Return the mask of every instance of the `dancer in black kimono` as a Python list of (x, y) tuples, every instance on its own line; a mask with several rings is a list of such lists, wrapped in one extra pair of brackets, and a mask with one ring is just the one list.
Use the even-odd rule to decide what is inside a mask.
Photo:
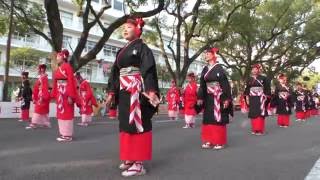
[(118, 101), (119, 114), (118, 118), (120, 122), (120, 158), (123, 162), (119, 168), (123, 170), (122, 175), (126, 177), (145, 174), (146, 171), (142, 163), (147, 160), (151, 160), (152, 150), (152, 128), (151, 119), (153, 116), (159, 103), (159, 91), (155, 60), (152, 52), (144, 42), (140, 38), (144, 21), (140, 18), (137, 19), (129, 19), (124, 26), (123, 37), (128, 41), (127, 45), (118, 52), (116, 60), (112, 68), (109, 81), (110, 87), (109, 86), (110, 92), (107, 100), (107, 104), (111, 103), (113, 98), (118, 96), (117, 103)]
[(296, 113), (296, 121), (301, 122), (306, 120), (306, 114), (307, 108), (306, 110), (307, 98), (306, 93), (304, 89), (303, 88), (302, 84), (299, 81), (296, 85), (296, 91), (294, 93), (294, 105)]
[(29, 112), (30, 107), (30, 103), (32, 100), (32, 90), (30, 86), (31, 86), (29, 81), (28, 78), (29, 73), (27, 72), (22, 72), (21, 78), (22, 82), (20, 88), (19, 94), (18, 95), (18, 99), (21, 103), (21, 118), (19, 121), (19, 122), (23, 122), (23, 121), (27, 122), (30, 121)]
[(316, 108), (316, 102), (315, 104), (313, 93), (311, 89), (306, 87), (305, 87), (307, 95), (307, 117), (310, 118), (313, 114), (313, 112)]
[(279, 84), (276, 86), (275, 91), (275, 96), (273, 96), (272, 104), (276, 107), (276, 112), (278, 115), (277, 122), (279, 127), (287, 128), (290, 124), (290, 119), (291, 109), (293, 106), (293, 98), (292, 94), (293, 92), (291, 88), (291, 87), (288, 86), (287, 78), (284, 74), (280, 74), (278, 77)]
[(198, 93), (198, 100), (197, 104), (204, 107), (203, 119), (202, 130), (201, 137), (202, 135), (202, 148), (206, 149), (213, 148), (217, 150), (224, 148), (227, 143), (227, 128), (226, 126), (229, 122), (229, 115), (231, 115), (233, 111), (232, 104), (231, 88), (225, 72), (221, 65), (217, 63), (217, 58), (216, 54), (218, 50), (217, 48), (211, 48), (206, 51), (205, 58), (208, 63), (204, 68), (201, 74), (200, 83), (200, 87)]
[(261, 65), (257, 64), (252, 67), (252, 75), (248, 80), (246, 84), (245, 93), (247, 97), (247, 103), (249, 103), (249, 110), (248, 117), (251, 118), (252, 132), (253, 135), (263, 135), (265, 132), (265, 117), (268, 116), (267, 108), (270, 101), (271, 92), (270, 81), (266, 76), (261, 75)]

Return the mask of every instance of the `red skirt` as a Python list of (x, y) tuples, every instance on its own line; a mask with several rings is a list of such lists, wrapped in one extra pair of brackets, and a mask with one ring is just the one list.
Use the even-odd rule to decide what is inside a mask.
[(312, 117), (311, 116), (311, 110), (307, 110), (306, 113), (305, 117), (308, 118)]
[(311, 115), (318, 115), (318, 110), (316, 109), (312, 109), (311, 111)]
[(297, 119), (301, 119), (301, 120), (306, 118), (306, 113), (301, 111), (297, 111), (299, 112), (296, 112), (296, 117)]
[(279, 114), (277, 120), (279, 126), (289, 126), (290, 124), (290, 115)]
[(209, 142), (212, 144), (217, 145), (223, 145), (227, 144), (227, 130), (226, 125), (204, 125), (203, 123), (201, 133), (202, 142), (204, 143)]
[(132, 161), (142, 161), (151, 160), (152, 158), (152, 132), (150, 131), (151, 132), (147, 132), (139, 134), (131, 134), (124, 132), (120, 132), (120, 160), (125, 161), (125, 160)]
[(252, 131), (253, 132), (255, 132), (264, 133), (265, 129), (265, 118), (260, 116), (259, 117), (253, 118), (251, 119)]
[(29, 121), (29, 109), (25, 109), (21, 110), (21, 119), (24, 121)]
[(109, 113), (108, 114), (110, 118), (115, 118), (117, 115), (117, 109), (109, 109)]

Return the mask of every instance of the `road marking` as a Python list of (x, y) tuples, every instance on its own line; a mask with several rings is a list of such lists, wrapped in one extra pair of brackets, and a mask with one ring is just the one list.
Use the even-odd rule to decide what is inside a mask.
[(319, 180), (320, 178), (320, 159), (318, 159), (308, 174), (305, 178), (305, 180)]
[[(154, 123), (166, 123), (181, 122), (185, 120), (183, 119), (173, 120), (169, 120), (165, 119), (166, 120), (153, 120)], [(120, 122), (116, 120), (115, 121), (101, 122), (93, 122), (92, 125), (96, 125), (111, 124), (117, 124)], [(201, 118), (196, 118), (196, 121), (201, 120)]]

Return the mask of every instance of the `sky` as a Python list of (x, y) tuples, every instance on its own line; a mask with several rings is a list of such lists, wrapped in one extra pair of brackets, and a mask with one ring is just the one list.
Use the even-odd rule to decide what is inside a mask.
[(311, 65), (310, 63), (310, 67), (313, 66), (315, 67), (316, 72), (319, 72), (320, 74), (320, 59), (315, 60)]

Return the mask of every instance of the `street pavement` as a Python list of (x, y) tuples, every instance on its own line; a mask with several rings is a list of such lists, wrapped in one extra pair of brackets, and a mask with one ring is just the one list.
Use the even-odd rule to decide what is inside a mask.
[[(292, 127), (285, 129), (277, 127), (275, 115), (267, 118), (267, 134), (263, 136), (253, 136), (249, 133), (250, 127), (250, 122), (244, 114), (236, 112), (235, 117), (228, 129), (228, 148), (218, 151), (201, 149), (200, 133), (201, 115), (197, 120), (197, 126), (193, 129), (182, 129), (183, 120), (171, 121), (164, 115), (155, 116), (153, 126), (154, 145), (153, 150), (153, 161), (144, 163), (149, 173), (142, 177), (132, 177), (128, 179), (155, 180), (173, 180), (177, 179), (190, 180), (211, 180), (215, 179), (220, 180), (303, 180), (320, 156), (320, 117), (313, 117), (304, 123), (292, 122)], [(68, 143), (59, 143), (55, 141), (57, 133), (57, 122), (53, 120), (53, 128), (48, 130), (24, 130), (24, 124), (12, 119), (0, 119), (0, 180), (112, 180), (125, 179), (120, 176), (118, 153), (118, 121), (100, 118), (95, 120), (93, 125), (87, 128), (75, 127), (75, 141)]]

